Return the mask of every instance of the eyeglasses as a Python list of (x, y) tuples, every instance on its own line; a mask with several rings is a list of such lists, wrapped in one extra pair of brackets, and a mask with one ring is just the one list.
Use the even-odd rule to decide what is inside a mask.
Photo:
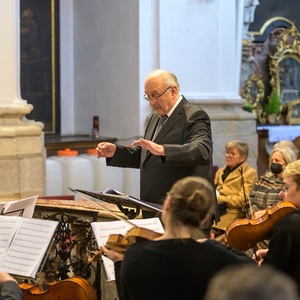
[(169, 90), (172, 86), (169, 86), (166, 90), (159, 95), (157, 96), (149, 96), (146, 94), (144, 94), (144, 99), (148, 101), (153, 100), (158, 100), (158, 98), (159, 98)]
[(237, 155), (236, 154), (232, 152), (228, 152), (225, 150), (224, 149), (223, 153), (226, 157), (227, 154), (229, 157), (233, 157)]

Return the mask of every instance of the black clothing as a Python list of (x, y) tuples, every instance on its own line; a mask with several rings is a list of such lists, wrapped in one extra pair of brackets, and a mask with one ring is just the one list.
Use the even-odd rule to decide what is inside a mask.
[(300, 294), (300, 210), (298, 210), (285, 216), (278, 221), (273, 228), (270, 239), (269, 250), (266, 255), (264, 259), (264, 263), (270, 264), (277, 269), (286, 273), (292, 277), (296, 281)]
[(121, 300), (145, 300), (149, 299), (154, 300), (182, 299), (197, 300), (202, 299), (206, 291), (209, 280), (219, 271), (224, 267), (231, 264), (246, 263), (254, 263), (254, 261), (243, 253), (236, 250), (229, 251), (226, 246), (214, 240), (208, 240), (203, 243), (197, 242), (192, 239), (170, 239), (168, 240), (145, 241), (134, 244), (127, 248), (123, 262), (119, 262), (115, 264), (116, 277), (118, 290)]
[[(131, 147), (127, 147), (118, 145), (115, 153), (112, 158), (107, 158), (107, 165), (121, 167), (136, 168), (140, 168), (140, 198), (144, 201), (161, 204), (174, 183), (187, 176), (198, 176), (207, 179), (214, 187), (213, 178), (213, 162), (212, 158), (213, 152), (210, 120), (206, 112), (196, 105), (188, 102), (184, 97), (169, 117), (153, 142), (164, 145), (165, 152), (165, 156), (154, 155), (139, 146)], [(152, 140), (159, 118), (158, 113), (153, 113), (146, 127), (144, 138), (148, 140)], [(214, 219), (217, 223), (219, 220), (219, 213), (216, 199), (214, 199), (215, 211)], [(153, 218), (153, 215), (148, 216)]]
[(1, 291), (0, 300), (23, 300), (23, 293), (16, 282), (12, 281), (7, 281), (2, 284)]

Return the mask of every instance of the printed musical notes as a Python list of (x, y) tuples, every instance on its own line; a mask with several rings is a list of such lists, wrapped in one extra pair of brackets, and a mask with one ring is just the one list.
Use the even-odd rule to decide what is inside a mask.
[(46, 220), (6, 216), (0, 216), (0, 271), (6, 272), (15, 275), (35, 278), (35, 277), (52, 240), (53, 235), (59, 222)]

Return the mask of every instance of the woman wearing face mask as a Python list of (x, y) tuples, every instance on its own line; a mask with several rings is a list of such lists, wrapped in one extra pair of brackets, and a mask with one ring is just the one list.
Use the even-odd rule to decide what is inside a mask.
[(274, 146), (270, 156), (269, 166), (270, 170), (265, 173), (255, 184), (252, 190), (249, 195), (249, 207), (247, 211), (247, 216), (250, 218), (258, 218), (266, 213), (266, 209), (271, 207), (282, 200), (278, 193), (282, 190), (283, 182), (282, 173), (288, 164), (297, 160), (298, 156), (298, 150), (294, 144), (290, 141), (287, 140), (276, 143)]

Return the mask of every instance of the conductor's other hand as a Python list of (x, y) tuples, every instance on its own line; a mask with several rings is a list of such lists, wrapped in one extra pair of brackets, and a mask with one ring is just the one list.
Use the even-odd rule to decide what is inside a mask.
[(99, 158), (103, 157), (108, 158), (114, 157), (113, 156), (115, 153), (116, 149), (116, 145), (112, 143), (104, 142), (100, 142), (102, 143), (99, 143), (96, 149), (97, 151), (97, 157)]
[(157, 155), (164, 156), (165, 154), (164, 146), (159, 144), (155, 143), (152, 141), (141, 138), (140, 139), (133, 142), (132, 145), (133, 146), (140, 145), (142, 148), (147, 150), (153, 154), (153, 155)]

